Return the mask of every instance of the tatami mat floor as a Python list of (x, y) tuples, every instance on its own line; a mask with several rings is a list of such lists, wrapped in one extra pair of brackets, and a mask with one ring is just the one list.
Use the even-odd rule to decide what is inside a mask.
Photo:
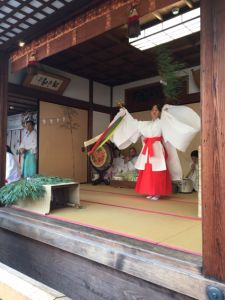
[(197, 216), (197, 209), (198, 205), (196, 193), (190, 194), (174, 194), (169, 197), (165, 197), (157, 201), (152, 201), (148, 200), (143, 196), (136, 194), (132, 189), (118, 188), (102, 185), (95, 186), (82, 184), (81, 187), (81, 201), (82, 209), (66, 208), (58, 209), (51, 212), (50, 216), (56, 218), (64, 219), (68, 221), (87, 226), (149, 242), (200, 255), (202, 250), (201, 221)]

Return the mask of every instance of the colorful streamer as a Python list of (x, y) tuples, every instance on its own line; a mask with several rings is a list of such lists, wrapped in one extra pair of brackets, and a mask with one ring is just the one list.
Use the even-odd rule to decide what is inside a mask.
[(111, 137), (122, 121), (125, 115), (124, 115), (120, 117), (112, 124), (105, 130), (96, 142), (92, 148), (88, 153), (89, 156), (94, 153), (94, 152), (105, 144)]

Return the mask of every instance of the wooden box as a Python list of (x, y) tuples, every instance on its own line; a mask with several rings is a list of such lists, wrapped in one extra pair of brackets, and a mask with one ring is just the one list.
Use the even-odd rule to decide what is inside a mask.
[(14, 206), (38, 213), (43, 214), (49, 214), (51, 209), (68, 206), (78, 206), (80, 203), (80, 187), (79, 183), (75, 182), (68, 182), (70, 183), (65, 183), (48, 185), (44, 185), (45, 189), (46, 189), (46, 193), (43, 198), (37, 199), (39, 200), (25, 199), (20, 201)]

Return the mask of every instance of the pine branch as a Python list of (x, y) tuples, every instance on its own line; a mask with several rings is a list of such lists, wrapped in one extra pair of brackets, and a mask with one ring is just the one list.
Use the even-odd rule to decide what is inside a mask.
[(41, 198), (45, 195), (46, 191), (44, 185), (50, 184), (54, 184), (71, 182), (72, 180), (70, 179), (58, 177), (54, 177), (39, 175), (35, 175), (34, 177), (23, 179), (12, 183), (5, 186), (0, 189), (0, 203), (7, 206), (10, 205), (14, 204), (20, 200), (24, 200), (28, 198), (35, 201)]
[(164, 46), (160, 46), (155, 49), (156, 53), (156, 60), (157, 64), (158, 72), (164, 83), (163, 88), (163, 92), (168, 102), (171, 101), (177, 100), (179, 94), (182, 87), (182, 80), (178, 77), (176, 73), (181, 70), (185, 68), (185, 64), (175, 61), (169, 49)]

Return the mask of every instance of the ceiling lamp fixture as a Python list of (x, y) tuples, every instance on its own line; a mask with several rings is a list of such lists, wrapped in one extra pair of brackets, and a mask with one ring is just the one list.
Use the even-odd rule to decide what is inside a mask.
[(20, 46), (18, 47), (22, 47), (21, 48), (25, 46), (25, 42), (23, 41), (19, 41), (18, 45)]
[(129, 43), (136, 48), (142, 51), (148, 49), (155, 47), (161, 44), (167, 43), (174, 40), (200, 31), (200, 8), (197, 8), (190, 11), (158, 24), (150, 27), (146, 29), (142, 30), (140, 36), (136, 38), (130, 38)]
[(172, 14), (174, 15), (178, 15), (180, 10), (179, 7), (175, 7), (173, 8), (172, 9)]

